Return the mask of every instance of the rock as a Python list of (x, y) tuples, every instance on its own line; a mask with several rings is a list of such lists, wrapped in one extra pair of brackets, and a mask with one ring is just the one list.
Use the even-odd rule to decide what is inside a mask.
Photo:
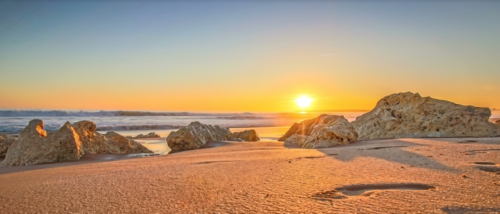
[(284, 141), (285, 143), (296, 144), (300, 146), (302, 146), (305, 141), (307, 140), (308, 136), (299, 134), (292, 134), (292, 135), (285, 139)]
[(75, 160), (79, 160), (84, 154), (84, 149), (79, 137), (76, 133), (74, 129), (69, 122), (66, 122), (58, 131), (49, 133), (47, 137), (49, 141), (49, 144), (53, 145), (55, 144), (54, 148), (57, 148), (57, 161)]
[(339, 145), (344, 145), (356, 142), (357, 140), (358, 134), (353, 126), (342, 116), (326, 124), (318, 124), (314, 129), (311, 134), (301, 146), (303, 148), (325, 148), (334, 146)]
[(260, 141), (260, 139), (258, 135), (255, 130), (251, 129), (250, 130), (246, 130), (242, 132), (236, 132), (232, 133), (234, 137), (234, 138), (238, 138), (244, 141)]
[(277, 140), (280, 141), (284, 141), (289, 137), (293, 135), (299, 128), (299, 124), (298, 123), (294, 123), (290, 128), (282, 137)]
[(95, 154), (104, 153), (117, 154), (140, 153), (153, 153), (139, 143), (128, 139), (114, 132), (109, 132), (105, 135), (95, 132), (96, 125), (90, 121), (84, 121), (78, 122), (72, 125), (68, 121), (57, 131), (48, 133), (43, 129), (43, 120), (32, 120), (24, 130), (20, 133), (18, 138), (10, 147), (7, 152), (5, 159), (0, 165), (5, 166), (31, 165), (50, 162), (78, 160), (85, 154)]
[(145, 135), (143, 134), (140, 134), (134, 137), (128, 137), (126, 138), (135, 139), (150, 138), (160, 138), (162, 137), (154, 132), (151, 132)]
[(495, 124), (500, 125), (500, 119), (499, 119), (495, 121)]
[(115, 132), (108, 132), (104, 135), (101, 134), (95, 131), (97, 127), (95, 123), (91, 121), (82, 121), (71, 124), (79, 136), (84, 148), (85, 154), (119, 154), (142, 153), (154, 153), (148, 149), (141, 144), (133, 140), (128, 139), (121, 135)]
[(106, 153), (115, 154), (120, 154), (141, 153), (154, 153), (141, 144), (133, 140), (128, 139), (121, 135), (115, 132), (110, 131), (112, 132), (108, 132), (104, 135), (106, 140), (105, 144), (107, 148)]
[(11, 146), (7, 152), (5, 159), (1, 165), (6, 166), (32, 165), (36, 164), (63, 161), (78, 160), (84, 153), (81, 142), (75, 131), (69, 122), (65, 124), (57, 131), (47, 134), (45, 130), (43, 130), (43, 121), (39, 120), (32, 120), (26, 128), (20, 133), (19, 137)]
[(17, 138), (9, 136), (10, 135), (3, 134), (1, 135), (0, 136), (0, 157), (5, 157), (6, 154), (8, 149), (14, 142)]
[(106, 138), (101, 133), (95, 132), (97, 127), (95, 123), (91, 121), (80, 121), (72, 124), (72, 125), (76, 132), (79, 136), (84, 148), (85, 154), (105, 154), (110, 153), (107, 145), (106, 144)]
[(498, 136), (500, 132), (494, 124), (488, 121), (491, 114), (490, 109), (471, 106), (465, 106), (442, 100), (434, 99), (430, 97), (422, 97), (417, 93), (407, 92), (389, 95), (383, 98), (379, 101), (374, 109), (367, 113), (358, 117), (352, 123), (359, 135), (359, 139), (395, 138), (416, 137), (479, 137)]
[(170, 133), (166, 140), (169, 147), (171, 148), (172, 152), (187, 150), (197, 149), (203, 146), (210, 141), (221, 141), (236, 140), (228, 129), (215, 125), (214, 126), (200, 123), (196, 121), (191, 123), (187, 126), (179, 129), (179, 130)]
[(356, 142), (358, 135), (355, 129), (343, 116), (329, 115), (324, 114), (315, 118), (303, 121), (299, 124), (294, 124), (280, 140), (284, 139), (285, 143), (293, 143), (298, 145), (303, 148), (322, 148), (331, 147), (337, 145), (342, 145)]

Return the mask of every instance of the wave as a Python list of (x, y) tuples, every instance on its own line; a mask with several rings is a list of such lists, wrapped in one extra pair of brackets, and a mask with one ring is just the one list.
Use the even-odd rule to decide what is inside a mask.
[(176, 125), (162, 124), (132, 124), (130, 125), (105, 125), (99, 126), (95, 129), (98, 131), (102, 131), (121, 130), (151, 130), (170, 129), (178, 129), (183, 126)]
[[(75, 122), (85, 120), (89, 120), (96, 123), (98, 131), (125, 130), (157, 130), (176, 129), (185, 126), (194, 121), (198, 121), (205, 124), (218, 125), (229, 128), (263, 127), (282, 126), (289, 126), (297, 122), (318, 116), (313, 114), (291, 113), (282, 114), (278, 113), (202, 113), (180, 112), (158, 112), (136, 111), (75, 111), (53, 110), (48, 111), (44, 110), (0, 110), (0, 133), (20, 133), (32, 119), (43, 119), (45, 130), (50, 131), (58, 130), (66, 121)], [(350, 121), (354, 120), (360, 113), (343, 112), (342, 114)]]
[(249, 119), (249, 120), (254, 119), (265, 119), (268, 117), (258, 116), (250, 116), (244, 115), (240, 115), (238, 116), (234, 116), (216, 117), (216, 119), (223, 119), (234, 120)]
[[(95, 131), (112, 131), (135, 130), (159, 130), (174, 129), (178, 129), (185, 126), (185, 125), (158, 124), (118, 124), (116, 125), (98, 125)], [(219, 125), (228, 128), (236, 128), (257, 127), (267, 127), (276, 126), (276, 124), (270, 123), (259, 123), (257, 124), (212, 124), (215, 125)], [(26, 127), (25, 125), (21, 126), (21, 125), (8, 126), (2, 125), (0, 128), (0, 133), (19, 133)], [(60, 129), (62, 125), (54, 125), (46, 124), (43, 129), (49, 132), (52, 131), (56, 131)]]
[(240, 119), (246, 119), (243, 117), (250, 117), (254, 114), (250, 113), (202, 113), (180, 112), (159, 112), (137, 111), (74, 111), (52, 110), (0, 110), (0, 117), (61, 117), (99, 117), (122, 116), (126, 117), (143, 116), (218, 116), (222, 117), (226, 116), (233, 117), (242, 117)]

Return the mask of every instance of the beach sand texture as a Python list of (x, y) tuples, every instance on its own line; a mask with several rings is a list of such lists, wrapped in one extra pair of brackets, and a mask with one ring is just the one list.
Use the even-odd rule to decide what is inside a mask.
[(426, 138), (422, 139), (394, 139), (361, 141), (350, 145), (321, 149), (302, 149), (279, 142), (212, 142), (202, 149), (161, 156), (102, 162), (94, 160), (40, 165), (29, 167), (14, 167), (0, 168), (0, 209), (2, 213), (216, 213), (425, 213), (500, 213), (500, 138)]

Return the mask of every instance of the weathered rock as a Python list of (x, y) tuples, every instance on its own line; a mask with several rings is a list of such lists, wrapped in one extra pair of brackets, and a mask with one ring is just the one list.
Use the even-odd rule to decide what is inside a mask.
[(114, 132), (109, 132), (105, 135), (94, 132), (96, 127), (94, 123), (89, 121), (82, 121), (74, 124), (66, 123), (57, 131), (48, 133), (43, 129), (43, 121), (39, 120), (32, 120), (24, 130), (20, 133), (18, 138), (10, 147), (1, 166), (35, 165), (34, 164), (62, 161), (78, 160), (85, 154), (93, 154), (104, 153), (117, 154), (140, 153), (153, 153), (141, 144), (126, 138)]
[(133, 140), (128, 139), (121, 135), (115, 132), (108, 132), (104, 135), (106, 139), (105, 144), (107, 147), (107, 149), (105, 153), (116, 154), (142, 153), (152, 153), (152, 151), (151, 151), (141, 144)]
[(285, 143), (293, 143), (305, 148), (324, 148), (338, 145), (342, 145), (352, 143), (356, 141), (358, 135), (355, 129), (343, 116), (329, 115), (321, 115), (315, 118), (303, 121), (299, 124), (294, 124), (280, 140), (284, 139)]
[(0, 134), (0, 157), (5, 157), (6, 154), (8, 149), (14, 142), (17, 138), (9, 136), (9, 135), (2, 134), (1, 136)]
[(43, 121), (39, 120), (32, 120), (26, 128), (20, 133), (19, 137), (11, 146), (7, 152), (5, 159), (1, 165), (4, 166), (32, 165), (42, 163), (46, 163), (60, 161), (77, 160), (84, 154), (82, 146), (78, 136), (69, 122), (65, 124), (57, 131), (47, 134), (43, 128)]
[(105, 136), (97, 132), (95, 132), (97, 127), (95, 123), (91, 121), (80, 121), (72, 124), (72, 125), (76, 132), (79, 136), (84, 148), (85, 154), (104, 154), (109, 153), (107, 144), (106, 146), (106, 141)]
[(238, 138), (244, 141), (260, 141), (260, 139), (258, 135), (255, 130), (251, 129), (250, 130), (246, 130), (241, 132), (234, 132), (232, 133), (234, 137), (234, 138)]
[(358, 134), (355, 129), (345, 118), (341, 117), (341, 120), (340, 118), (329, 123), (316, 125), (310, 136), (309, 136), (301, 147), (306, 148), (325, 148), (334, 146), (339, 145), (344, 145), (352, 143), (357, 141)]
[(435, 99), (428, 97), (422, 97), (417, 93), (405, 92), (407, 93), (392, 94), (381, 99), (373, 110), (365, 114), (360, 116), (352, 123), (355, 127), (360, 139), (393, 138), (416, 137), (477, 137), (498, 136), (500, 132), (494, 124), (488, 121), (491, 114), (490, 109), (471, 106), (465, 106), (456, 104), (448, 101)]
[(57, 149), (57, 161), (74, 160), (78, 160), (85, 154), (84, 149), (79, 137), (76, 133), (74, 129), (69, 122), (66, 122), (58, 131), (54, 132), (48, 133), (47, 137), (50, 144), (54, 144)]
[(285, 139), (284, 142), (286, 143), (295, 144), (300, 146), (304, 144), (304, 143), (307, 139), (310, 136), (298, 134), (292, 134), (292, 135)]
[[(278, 141), (284, 141), (289, 137), (296, 133), (299, 128), (299, 124), (298, 123), (294, 123), (290, 128), (283, 136), (278, 139)], [(299, 133), (302, 134), (304, 133)], [(301, 126), (302, 128), (302, 125)]]
[(191, 123), (187, 126), (179, 129), (179, 130), (170, 133), (166, 140), (169, 147), (171, 148), (172, 152), (187, 150), (197, 149), (203, 146), (210, 141), (221, 141), (236, 140), (228, 129), (215, 125), (214, 126), (200, 123), (196, 121)]
[(135, 139), (150, 138), (158, 138), (162, 137), (154, 132), (151, 132), (145, 135), (143, 134), (140, 134), (134, 137), (128, 137), (126, 138)]
[(97, 127), (95, 123), (91, 121), (82, 121), (71, 124), (79, 136), (86, 154), (118, 154), (141, 153), (154, 153), (148, 149), (141, 144), (135, 141), (126, 138), (122, 136), (115, 132), (108, 132), (104, 135), (101, 134), (95, 131)]

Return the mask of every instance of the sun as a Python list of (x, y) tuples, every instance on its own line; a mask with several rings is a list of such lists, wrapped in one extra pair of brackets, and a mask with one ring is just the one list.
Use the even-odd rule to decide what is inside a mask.
[(306, 95), (301, 95), (303, 96), (298, 97), (295, 101), (300, 108), (305, 108), (309, 107), (311, 103), (314, 100)]

